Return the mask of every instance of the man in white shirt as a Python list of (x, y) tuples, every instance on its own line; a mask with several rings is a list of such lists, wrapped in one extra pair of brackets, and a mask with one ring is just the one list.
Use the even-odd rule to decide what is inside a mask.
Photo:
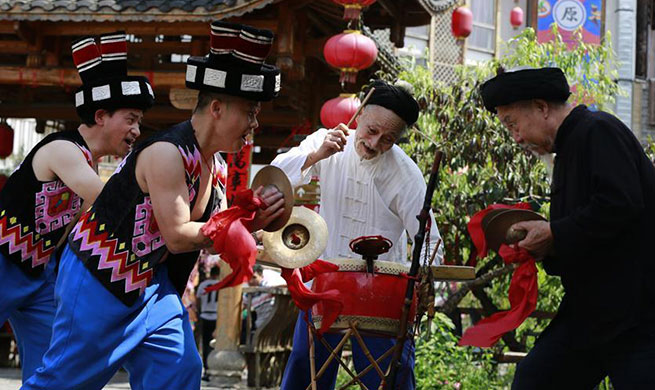
[(197, 296), (200, 301), (200, 318), (202, 330), (202, 344), (203, 364), (205, 372), (203, 376), (203, 380), (208, 380), (207, 368), (207, 360), (210, 350), (210, 342), (213, 337), (213, 333), (216, 326), (217, 312), (216, 314), (217, 306), (218, 291), (214, 291), (206, 292), (205, 289), (218, 281), (220, 274), (220, 269), (217, 265), (210, 269), (210, 278), (200, 283), (197, 289)]
[[(422, 207), (426, 190), (425, 180), (419, 168), (395, 143), (409, 126), (413, 125), (418, 116), (419, 106), (406, 88), (377, 81), (373, 83), (375, 90), (359, 117), (356, 131), (351, 131), (343, 123), (333, 129), (320, 129), (309, 136), (298, 146), (279, 156), (271, 163), (285, 171), (294, 187), (308, 183), (312, 176), (319, 176), (321, 184), (320, 214), (327, 222), (329, 234), (328, 245), (321, 258), (359, 258), (349, 247), (350, 241), (358, 237), (380, 235), (392, 240), (393, 246), (389, 252), (379, 256), (379, 260), (407, 263), (407, 233), (413, 238), (419, 227), (416, 217)], [(281, 388), (287, 390), (306, 388), (310, 381), (307, 326), (304, 313), (300, 313), (295, 329), (293, 349), (285, 370)], [(397, 376), (400, 389), (414, 389), (414, 348), (410, 341), (404, 347), (401, 369)], [(381, 337), (364, 337), (366, 345), (376, 359), (396, 343), (394, 339)], [(334, 389), (338, 365), (334, 361), (317, 382), (320, 389)], [(355, 341), (353, 345), (353, 358), (357, 372), (368, 366), (368, 360)], [(377, 389), (381, 380), (375, 370), (371, 370), (361, 379), (369, 389)], [(315, 342), (316, 366), (320, 367), (329, 354), (320, 342)], [(429, 238), (430, 252), (440, 240), (440, 236), (433, 215)], [(334, 347), (340, 337), (326, 333), (325, 337)], [(390, 362), (387, 358), (381, 365), (384, 371)], [(441, 260), (442, 252), (440, 247), (437, 261)]]

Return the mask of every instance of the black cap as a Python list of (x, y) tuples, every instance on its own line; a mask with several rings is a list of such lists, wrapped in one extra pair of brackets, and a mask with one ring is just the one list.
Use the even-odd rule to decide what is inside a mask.
[(496, 114), (496, 107), (510, 104), (515, 102), (534, 99), (542, 99), (549, 101), (565, 102), (570, 95), (570, 91), (568, 83), (564, 74), (560, 68), (548, 67), (536, 69), (524, 69), (499, 73), (498, 75), (482, 84), (481, 89), (482, 98), (486, 109)]

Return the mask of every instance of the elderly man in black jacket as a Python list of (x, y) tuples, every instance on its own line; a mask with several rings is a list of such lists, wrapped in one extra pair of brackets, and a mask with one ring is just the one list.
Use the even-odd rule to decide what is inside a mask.
[(515, 223), (514, 228), (527, 231), (526, 239), (518, 243), (541, 261), (549, 274), (560, 276), (565, 292), (556, 317), (542, 334), (529, 354), (518, 366), (512, 389), (592, 389), (607, 375), (616, 389), (655, 388), (655, 255), (651, 248), (655, 235), (655, 169), (632, 132), (616, 117), (602, 111), (593, 112), (583, 105), (575, 107), (567, 103), (569, 87), (563, 72), (557, 68), (540, 68), (500, 73), (480, 87), (485, 107), (496, 114), (519, 145), (535, 154), (556, 153), (551, 192), (550, 220)]

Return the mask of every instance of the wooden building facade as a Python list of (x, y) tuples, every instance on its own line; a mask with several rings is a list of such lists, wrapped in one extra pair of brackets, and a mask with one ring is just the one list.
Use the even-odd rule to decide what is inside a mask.
[[(311, 131), (319, 126), (319, 111), (324, 102), (342, 92), (338, 71), (328, 65), (323, 57), (323, 46), (327, 39), (349, 27), (342, 18), (343, 8), (331, 0), (32, 0), (2, 0), (0, 4), (0, 118), (35, 118), (41, 130), (45, 121), (55, 121), (60, 129), (77, 127), (79, 122), (74, 109), (73, 92), (81, 83), (72, 61), (70, 42), (83, 35), (95, 35), (120, 30), (128, 32), (128, 65), (130, 74), (147, 76), (155, 88), (156, 104), (145, 116), (142, 129), (144, 136), (190, 117), (189, 103), (194, 99), (185, 86), (185, 62), (188, 55), (206, 55), (209, 50), (209, 22), (220, 19), (271, 29), (276, 33), (275, 46), (268, 61), (282, 68), (282, 87), (280, 97), (263, 105), (259, 117), (260, 127), (254, 136), (259, 152), (253, 155), (253, 163), (269, 163), (281, 146), (290, 146), (299, 139), (289, 135)], [(406, 27), (430, 24), (431, 16), (453, 0), (379, 0), (363, 12), (362, 20), (368, 31), (384, 28), (390, 28), (390, 40), (397, 47), (402, 47)], [(379, 43), (380, 52), (376, 66), (359, 73), (358, 84), (346, 86), (345, 92), (357, 92), (380, 66), (392, 71), (397, 65), (393, 53)]]

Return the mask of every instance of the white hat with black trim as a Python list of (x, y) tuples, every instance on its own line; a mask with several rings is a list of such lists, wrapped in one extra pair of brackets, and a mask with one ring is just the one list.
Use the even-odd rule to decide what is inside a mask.
[(83, 85), (76, 90), (75, 97), (75, 104), (78, 115), (85, 121), (92, 122), (97, 109), (114, 110), (124, 108), (135, 108), (145, 111), (154, 105), (154, 92), (146, 76), (127, 76), (127, 44), (125, 32), (119, 31), (113, 33), (101, 35), (99, 48), (96, 44), (94, 37), (84, 37), (74, 41), (72, 45), (73, 59), (82, 80)]
[(264, 29), (257, 29), (250, 26), (216, 21), (211, 24), (210, 54), (204, 57), (190, 57), (187, 61), (186, 86), (191, 89), (202, 90), (242, 97), (254, 101), (268, 101), (276, 97), (280, 90), (281, 80), (280, 71), (277, 67), (263, 63), (270, 51), (274, 36), (272, 31)]

